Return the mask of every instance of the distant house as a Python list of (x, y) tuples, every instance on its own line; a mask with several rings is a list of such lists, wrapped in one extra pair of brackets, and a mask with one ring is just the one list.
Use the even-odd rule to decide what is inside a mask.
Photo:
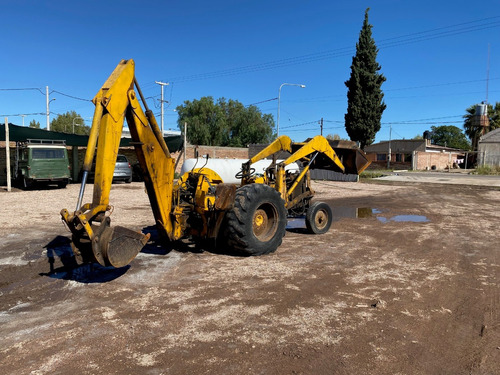
[(478, 143), (479, 165), (483, 166), (486, 165), (496, 166), (500, 166), (500, 128), (483, 135), (480, 139)]
[(418, 170), (442, 170), (456, 167), (462, 164), (463, 168), (466, 151), (443, 146), (433, 145), (429, 139), (414, 140), (398, 140), (384, 141), (374, 144), (365, 147), (364, 151), (367, 155), (368, 159), (372, 162), (372, 166), (387, 167), (389, 156), (389, 148), (390, 150), (390, 168)]

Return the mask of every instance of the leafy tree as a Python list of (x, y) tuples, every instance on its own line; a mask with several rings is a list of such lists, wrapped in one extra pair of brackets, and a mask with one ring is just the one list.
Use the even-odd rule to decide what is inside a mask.
[(358, 43), (356, 45), (356, 55), (352, 58), (351, 73), (349, 80), (345, 82), (347, 89), (348, 107), (345, 116), (345, 128), (352, 141), (360, 142), (361, 148), (374, 142), (376, 133), (380, 130), (382, 113), (387, 108), (383, 100), (383, 93), (380, 87), (386, 79), (380, 72), (381, 67), (376, 60), (378, 50), (372, 37), (372, 26), (368, 21), (369, 7), (365, 12), (365, 16)]
[(325, 138), (329, 140), (339, 140), (348, 141), (350, 140), (346, 138), (342, 138), (340, 135), (336, 134), (327, 134)]
[(251, 143), (265, 143), (271, 140), (272, 136), (272, 130), (274, 127), (274, 121), (272, 115), (268, 114), (262, 114), (256, 106), (245, 107), (242, 103), (231, 99), (227, 102), (222, 98), (217, 102), (223, 110), (226, 116), (229, 132), (229, 146), (238, 147), (244, 147)]
[(470, 144), (461, 129), (455, 126), (448, 126), (444, 125), (442, 126), (432, 126), (431, 129), (432, 132), (431, 139), (434, 144), (458, 149), (466, 150), (470, 150)]
[[(483, 129), (475, 124), (474, 120), (476, 108), (476, 105), (472, 105), (466, 109), (467, 113), (463, 116), (464, 120), (464, 124), (463, 125), (465, 133), (471, 141), (473, 150), (477, 150), (477, 144), (482, 134)], [(488, 132), (498, 128), (500, 128), (500, 102), (496, 102), (494, 108), (491, 104), (487, 104), (489, 121), (489, 126), (485, 130), (485, 132)]]
[(339, 140), (342, 138), (337, 134), (327, 134), (325, 138), (329, 140)]
[(74, 134), (86, 135), (90, 133), (90, 127), (85, 125), (83, 118), (79, 114), (74, 111), (69, 111), (65, 113), (57, 115), (57, 117), (52, 120), (50, 124), (50, 130), (52, 131), (69, 133), (73, 133), (74, 128)]
[(272, 138), (272, 130), (274, 126), (274, 121), (271, 115), (267, 114), (262, 114), (258, 108), (254, 106), (246, 107), (238, 101), (221, 98), (214, 102), (213, 97), (202, 97), (200, 100), (186, 101), (181, 105), (176, 108), (179, 115), (178, 122), (179, 129), (184, 129), (184, 122), (187, 122), (187, 138), (190, 143), (200, 145), (243, 147), (250, 143), (260, 143), (269, 142)]
[(29, 128), (33, 128), (40, 129), (40, 124), (38, 121), (34, 120), (31, 120), (29, 124)]
[(221, 108), (216, 105), (212, 97), (202, 97), (200, 100), (186, 101), (181, 105), (176, 108), (179, 116), (178, 121), (178, 125), (180, 129), (184, 129), (184, 122), (188, 123), (186, 136), (190, 143), (198, 145), (218, 145), (222, 142), (223, 134), (227, 133), (224, 114)]

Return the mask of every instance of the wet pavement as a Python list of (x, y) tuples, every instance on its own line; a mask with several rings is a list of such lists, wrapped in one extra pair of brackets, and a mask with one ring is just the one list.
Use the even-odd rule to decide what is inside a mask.
[(394, 171), (391, 175), (378, 178), (375, 180), (384, 181), (389, 181), (427, 183), (447, 184), (464, 185), (484, 186), (493, 187), (500, 187), (500, 176), (471, 175), (464, 171), (450, 172), (421, 172), (399, 171)]

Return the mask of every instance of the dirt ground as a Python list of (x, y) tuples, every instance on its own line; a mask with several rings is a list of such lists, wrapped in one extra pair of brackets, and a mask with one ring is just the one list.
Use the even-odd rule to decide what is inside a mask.
[[(271, 255), (249, 258), (220, 255), (188, 248), (164, 249), (151, 242), (128, 267), (119, 270), (87, 265), (75, 267), (68, 241), (68, 234), (58, 216), (62, 208), (74, 209), (79, 186), (58, 190), (0, 192), (0, 374), (450, 374), (500, 374), (500, 256), (499, 252), (500, 190), (495, 188), (413, 183), (352, 183), (316, 182), (317, 200), (327, 201), (339, 217), (326, 235), (303, 234), (299, 223), (291, 224), (281, 247)], [(142, 184), (115, 184), (110, 201), (115, 207), (111, 223), (139, 230), (153, 226), (154, 222)]]

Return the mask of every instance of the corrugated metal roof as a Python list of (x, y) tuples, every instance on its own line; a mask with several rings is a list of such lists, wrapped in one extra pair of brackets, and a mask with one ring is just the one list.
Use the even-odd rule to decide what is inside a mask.
[(480, 138), (479, 143), (500, 143), (500, 128), (498, 129), (496, 129), (487, 133)]

